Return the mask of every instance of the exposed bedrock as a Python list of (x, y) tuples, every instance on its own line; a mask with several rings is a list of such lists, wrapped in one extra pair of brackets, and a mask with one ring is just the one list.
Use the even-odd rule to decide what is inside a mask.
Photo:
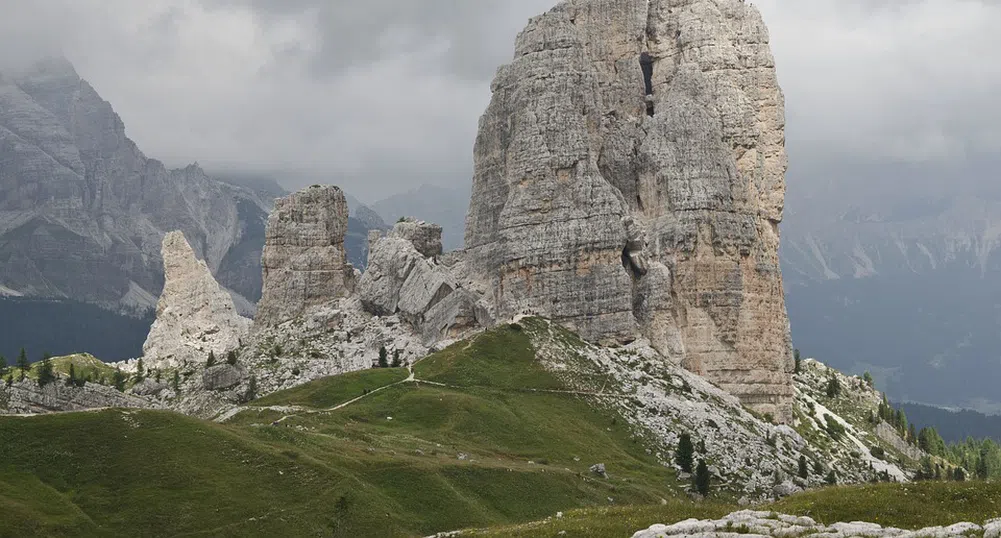
[(781, 419), (791, 418), (791, 344), (778, 261), (779, 230), (785, 193), (784, 100), (778, 84), (766, 27), (755, 7), (737, 0), (567, 0), (531, 22), (518, 38), (514, 62), (500, 69), (492, 86), (493, 98), (481, 122), (475, 150), (475, 175), (465, 238), (470, 261), (502, 318), (527, 311), (555, 318), (597, 342), (622, 342), (646, 335), (664, 355), (740, 397), (745, 404)]

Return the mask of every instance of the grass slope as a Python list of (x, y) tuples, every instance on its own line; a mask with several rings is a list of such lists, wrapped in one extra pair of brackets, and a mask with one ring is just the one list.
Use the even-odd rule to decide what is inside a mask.
[[(967, 521), (980, 524), (989, 519), (1001, 516), (1001, 484), (978, 482), (924, 482), (913, 484), (881, 484), (853, 487), (839, 487), (817, 490), (793, 496), (774, 504), (753, 508), (758, 510), (797, 515), (807, 515), (824, 524), (854, 521), (874, 522), (883, 526), (913, 530)], [(463, 535), (482, 537), (553, 538), (563, 536), (586, 538), (602, 538), (610, 536), (627, 536), (658, 523), (671, 524), (690, 518), (715, 519), (742, 508), (714, 503), (695, 504), (673, 500), (661, 505), (582, 509), (568, 512), (561, 518), (550, 518), (536, 522), (469, 531)]]
[[(406, 382), (394, 385), (336, 411), (321, 411), (364, 394), (364, 390), (395, 383), (407, 377), (406, 370), (375, 370), (332, 378), (268, 397), (261, 405), (297, 405), (316, 409), (288, 417), (278, 427), (270, 424), (282, 415), (262, 407), (249, 409), (227, 424), (209, 423), (169, 413), (114, 411), (0, 419), (0, 447), (2, 474), (0, 536), (182, 536), (422, 536), (441, 531), (532, 521), (569, 508), (654, 503), (677, 494), (675, 476), (650, 456), (617, 417), (598, 411), (573, 395), (531, 392), (531, 388), (564, 388), (536, 363), (528, 335), (515, 328), (501, 328), (427, 358), (416, 366), (417, 376), (450, 386)], [(607, 464), (609, 479), (598, 478), (587, 469), (596, 462)]]

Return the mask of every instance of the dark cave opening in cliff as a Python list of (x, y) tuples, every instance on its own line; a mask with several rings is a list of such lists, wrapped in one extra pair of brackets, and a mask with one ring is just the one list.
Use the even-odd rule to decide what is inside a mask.
[(648, 116), (654, 116), (654, 105), (651, 97), (653, 94), (653, 86), (652, 82), (653, 70), (653, 58), (649, 53), (643, 52), (640, 56), (640, 64), (643, 74), (645, 87), (646, 107)]

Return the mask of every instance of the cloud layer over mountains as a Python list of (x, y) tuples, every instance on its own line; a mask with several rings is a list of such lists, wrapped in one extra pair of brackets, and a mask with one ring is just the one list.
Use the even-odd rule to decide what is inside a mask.
[[(511, 58), (514, 37), (526, 20), (552, 6), (554, 0), (456, 0), (290, 1), (246, 0), (48, 0), (44, 2), (0, 1), (0, 65), (8, 69), (42, 55), (65, 54), (122, 116), (132, 137), (150, 154), (176, 166), (197, 160), (205, 167), (279, 174), (291, 189), (318, 180), (334, 182), (370, 201), (425, 183), (457, 187), (469, 183), (473, 139), (478, 119), (489, 98), (489, 82), (497, 66)], [(950, 163), (1001, 151), (1001, 109), (993, 101), (1001, 92), (1001, 62), (983, 60), (1001, 48), (1001, 3), (988, 0), (819, 0), (806, 2), (758, 1), (769, 25), (788, 106), (791, 186), (838, 161), (848, 168), (870, 161)]]

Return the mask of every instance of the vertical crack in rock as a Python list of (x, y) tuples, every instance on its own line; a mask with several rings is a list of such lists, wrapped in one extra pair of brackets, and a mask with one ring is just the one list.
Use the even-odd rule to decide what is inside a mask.
[[(746, 405), (784, 420), (791, 419), (791, 345), (778, 262), (779, 232), (785, 193), (784, 98), (779, 87), (765, 25), (755, 7), (735, 0), (565, 0), (542, 16), (532, 19), (517, 40), (514, 61), (498, 70), (491, 101), (481, 121), (476, 143), (473, 194), (465, 232), (469, 261), (483, 277), (480, 284), (502, 317), (530, 311), (559, 320), (595, 342), (623, 342), (644, 335), (670, 361), (678, 361), (741, 398)], [(646, 244), (641, 250), (631, 239), (630, 225), (646, 231)], [(649, 108), (656, 93), (656, 116)]]

